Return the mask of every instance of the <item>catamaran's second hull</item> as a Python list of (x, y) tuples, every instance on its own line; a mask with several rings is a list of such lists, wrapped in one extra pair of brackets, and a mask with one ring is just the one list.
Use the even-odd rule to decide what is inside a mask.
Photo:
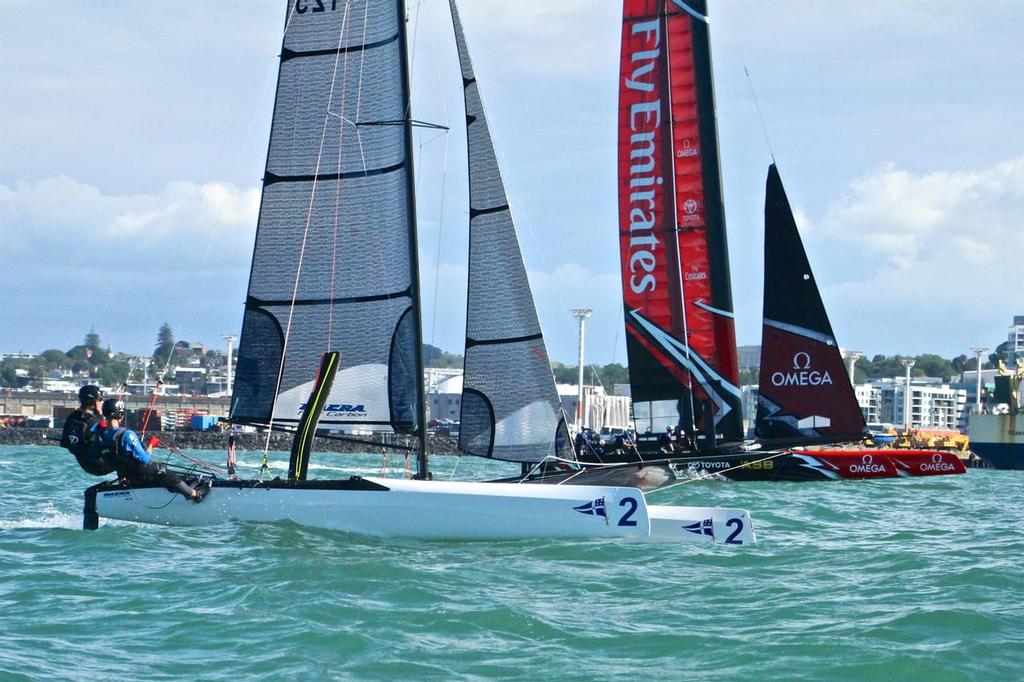
[[(945, 475), (966, 473), (966, 467), (957, 455), (953, 452), (916, 450), (852, 448), (848, 449), (830, 449), (754, 450), (737, 453), (717, 454), (672, 458), (669, 464), (677, 477), (695, 477), (717, 474), (734, 481), (792, 481), (852, 480)], [(629, 475), (638, 481), (659, 480), (659, 475), (666, 467), (665, 460), (652, 460), (647, 463), (626, 463), (598, 468), (604, 480), (618, 473), (622, 476)], [(588, 484), (586, 473), (572, 477), (572, 483)], [(665, 458), (664, 454), (652, 454), (651, 457)], [(651, 474), (643, 475), (646, 469), (651, 469)]]
[(534, 538), (618, 538), (649, 541), (716, 542), (745, 545), (755, 541), (749, 515), (744, 510), (704, 507), (648, 506), (643, 494), (637, 488), (564, 485), (550, 486), (493, 483), (422, 481), (395, 479), (355, 478), (331, 481), (216, 481), (203, 503), (195, 504), (160, 487), (130, 487), (102, 483), (86, 493), (86, 526), (96, 527), (99, 517), (147, 523), (180, 526), (205, 526), (229, 521), (264, 522), (291, 521), (302, 525), (380, 537), (437, 540), (508, 540)]

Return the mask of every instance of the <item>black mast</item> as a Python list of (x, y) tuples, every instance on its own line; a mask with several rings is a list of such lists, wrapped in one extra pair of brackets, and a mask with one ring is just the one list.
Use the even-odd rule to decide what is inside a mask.
[(399, 38), (403, 94), (406, 109), (403, 124), (405, 128), (405, 156), (407, 167), (406, 182), (409, 205), (409, 240), (412, 275), (410, 283), (410, 294), (413, 301), (413, 311), (415, 319), (415, 342), (417, 401), (417, 479), (426, 479), (429, 475), (426, 451), (426, 417), (424, 384), (423, 380), (424, 372), (420, 290), (419, 277), (418, 246), (412, 135), (413, 119), (412, 121), (408, 44), (406, 26), (407, 19), (404, 0), (396, 0), (399, 20)]

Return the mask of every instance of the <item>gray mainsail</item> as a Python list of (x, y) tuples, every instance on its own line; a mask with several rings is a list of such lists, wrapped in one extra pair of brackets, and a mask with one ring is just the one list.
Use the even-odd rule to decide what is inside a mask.
[(510, 461), (534, 462), (556, 454), (567, 441), (554, 381), (516, 233), (455, 1), (449, 0), (463, 78), (468, 144), (470, 201), (469, 265), (466, 345), (459, 448), (468, 454)]
[(422, 362), (404, 5), (402, 0), (328, 0), (324, 2), (289, 2), (259, 220), (242, 331), (230, 419), (237, 423), (293, 425), (298, 423), (324, 351), (341, 351), (341, 360), (320, 426), (422, 434)]

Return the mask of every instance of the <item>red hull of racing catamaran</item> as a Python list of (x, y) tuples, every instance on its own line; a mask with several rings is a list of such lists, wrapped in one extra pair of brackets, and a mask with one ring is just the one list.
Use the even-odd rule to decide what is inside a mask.
[(901, 475), (914, 476), (929, 476), (959, 474), (966, 474), (967, 470), (965, 465), (958, 455), (952, 452), (917, 450), (890, 450), (884, 451), (897, 467)]
[(850, 450), (817, 450), (793, 449), (793, 455), (805, 460), (807, 464), (818, 468), (830, 478), (847, 479), (866, 479), (944, 475), (966, 473), (966, 467), (955, 454), (935, 451), (862, 449)]

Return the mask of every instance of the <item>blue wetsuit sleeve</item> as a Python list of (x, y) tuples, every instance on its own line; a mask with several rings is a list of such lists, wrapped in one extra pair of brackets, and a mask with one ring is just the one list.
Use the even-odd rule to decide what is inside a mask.
[(146, 450), (137, 434), (130, 430), (126, 430), (123, 435), (121, 444), (122, 448), (122, 452), (136, 460), (143, 465), (147, 465), (151, 460), (150, 454)]

